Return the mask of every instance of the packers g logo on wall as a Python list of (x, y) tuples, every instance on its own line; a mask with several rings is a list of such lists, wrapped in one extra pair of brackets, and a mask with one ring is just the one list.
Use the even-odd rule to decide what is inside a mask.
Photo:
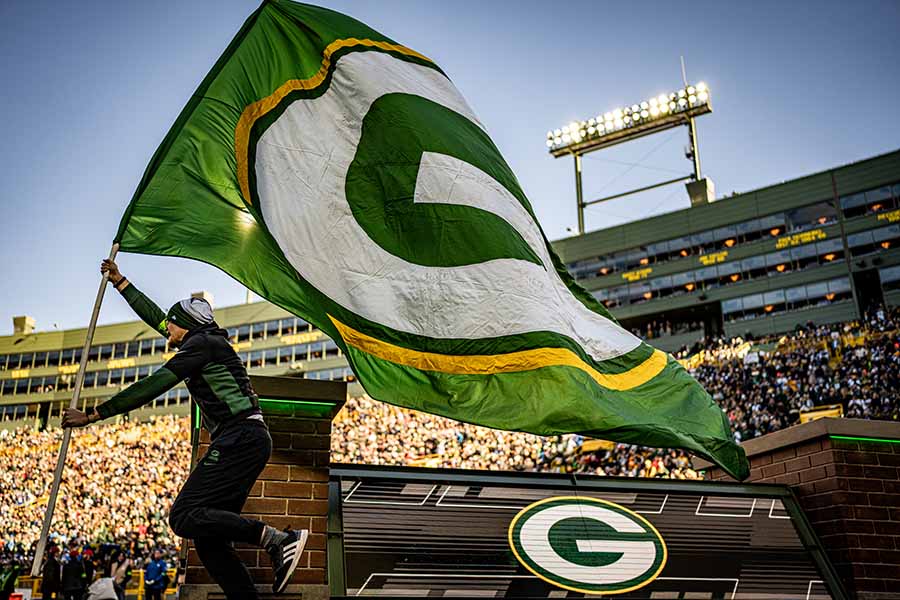
[(617, 594), (637, 589), (655, 580), (664, 567), (667, 559), (667, 548), (658, 531), (643, 517), (617, 504), (594, 498), (565, 496), (545, 499), (531, 504), (518, 513), (509, 525), (509, 544), (519, 562), (538, 577), (561, 588), (591, 594)]

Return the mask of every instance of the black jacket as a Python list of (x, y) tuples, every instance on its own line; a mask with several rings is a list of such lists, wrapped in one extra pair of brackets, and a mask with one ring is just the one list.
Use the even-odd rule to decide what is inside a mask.
[(61, 565), (55, 556), (49, 556), (44, 565), (42, 571), (42, 576), (41, 589), (42, 595), (46, 598), (50, 598), (52, 593), (59, 593), (61, 582)]

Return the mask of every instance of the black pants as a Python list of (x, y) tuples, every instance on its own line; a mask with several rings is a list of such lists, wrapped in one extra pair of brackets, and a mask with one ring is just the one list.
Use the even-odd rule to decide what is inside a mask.
[(154, 589), (146, 588), (146, 600), (163, 600), (163, 596), (164, 590), (160, 589)]
[(170, 528), (180, 537), (192, 539), (199, 557), (210, 575), (222, 589), (228, 599), (252, 600), (259, 597), (249, 573), (234, 548), (233, 541), (258, 545), (264, 526), (262, 522), (241, 517), (240, 513), (254, 483), (266, 464), (271, 453), (272, 442), (265, 423), (257, 420), (243, 420), (229, 426), (213, 440), (206, 453), (196, 465), (172, 506), (169, 517)]

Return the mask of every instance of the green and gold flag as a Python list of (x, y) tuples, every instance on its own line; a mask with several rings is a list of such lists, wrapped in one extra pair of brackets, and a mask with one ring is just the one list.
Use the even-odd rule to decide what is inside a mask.
[(366, 391), (376, 399), (489, 427), (548, 435), (576, 432), (622, 442), (687, 449), (709, 458), (740, 479), (749, 473), (743, 451), (733, 442), (726, 417), (696, 381), (673, 359), (621, 328), (600, 303), (573, 282), (547, 241), (516, 178), (465, 99), (434, 61), (337, 12), (283, 0), (266, 0), (246, 22), (186, 106), (154, 156), (122, 220), (116, 238), (122, 251), (193, 258), (215, 265), (263, 297), (320, 327), (340, 345)]

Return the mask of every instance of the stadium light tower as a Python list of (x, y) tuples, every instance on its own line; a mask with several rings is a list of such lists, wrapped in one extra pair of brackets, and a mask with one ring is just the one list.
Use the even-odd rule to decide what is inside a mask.
[[(570, 155), (574, 156), (579, 235), (584, 234), (584, 210), (587, 206), (690, 179), (694, 180), (687, 185), (692, 204), (707, 202), (714, 196), (712, 181), (702, 178), (694, 118), (712, 112), (709, 88), (701, 81), (695, 85), (687, 85), (676, 91), (650, 98), (639, 103), (610, 111), (585, 120), (573, 122), (547, 133), (546, 146), (555, 158)], [(583, 201), (581, 155), (685, 125), (689, 130), (689, 149), (686, 156), (693, 162), (693, 173), (599, 199)]]

